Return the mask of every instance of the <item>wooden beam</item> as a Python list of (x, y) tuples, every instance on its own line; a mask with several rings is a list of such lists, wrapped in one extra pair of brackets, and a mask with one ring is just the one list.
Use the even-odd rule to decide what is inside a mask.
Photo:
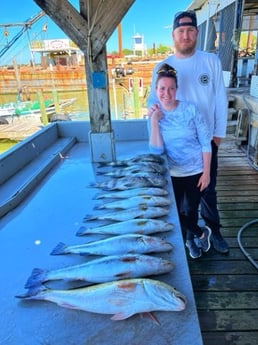
[(34, 1), (67, 35), (82, 51), (87, 51), (87, 30), (88, 24), (86, 19), (82, 17), (76, 9), (66, 0), (34, 0)]
[(80, 13), (66, 0), (34, 0), (35, 3), (42, 8), (45, 13), (52, 19), (83, 52), (88, 50), (89, 47), (94, 61), (101, 51), (103, 47), (135, 0), (80, 0)]
[[(34, 0), (42, 9), (70, 38), (80, 49), (84, 53), (87, 88), (91, 129), (91, 133), (105, 133), (112, 134), (109, 95), (108, 74), (106, 52), (106, 42), (121, 21), (123, 17), (135, 0), (78, 0), (80, 4), (80, 13), (66, 0)], [(113, 137), (110, 134), (110, 143)]]

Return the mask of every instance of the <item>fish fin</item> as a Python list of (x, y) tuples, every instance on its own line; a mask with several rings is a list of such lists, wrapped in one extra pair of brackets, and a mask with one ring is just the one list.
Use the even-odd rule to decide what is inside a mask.
[(29, 288), (27, 292), (21, 295), (17, 295), (15, 296), (16, 298), (25, 299), (36, 299), (36, 296), (42, 292), (44, 292), (48, 290), (44, 285), (38, 285), (31, 288)]
[(111, 319), (111, 320), (116, 321), (123, 320), (128, 318), (133, 315), (129, 314), (128, 314), (120, 312), (121, 313), (118, 313), (112, 316)]
[(45, 281), (46, 275), (48, 271), (38, 268), (34, 268), (24, 287), (26, 288), (30, 288), (34, 286), (38, 285)]
[(129, 277), (131, 277), (132, 271), (125, 271), (118, 274), (116, 274), (113, 276), (119, 279), (131, 278)]
[(57, 304), (59, 305), (59, 306), (70, 309), (78, 310), (81, 309), (77, 306), (70, 304), (66, 302), (61, 302)]
[(87, 228), (85, 226), (81, 226), (77, 232), (76, 231), (76, 236), (81, 236), (85, 235)]
[(149, 318), (156, 324), (160, 326), (160, 323), (156, 316), (150, 312), (145, 312), (141, 313), (141, 316), (144, 317), (145, 317), (145, 316)]
[(54, 248), (50, 254), (51, 255), (58, 255), (67, 254), (66, 251), (67, 245), (61, 242), (60, 243), (59, 242), (55, 248)]

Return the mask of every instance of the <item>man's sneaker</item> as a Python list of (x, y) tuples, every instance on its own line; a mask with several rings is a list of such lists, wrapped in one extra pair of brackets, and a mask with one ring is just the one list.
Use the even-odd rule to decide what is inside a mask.
[(200, 257), (202, 254), (202, 253), (201, 249), (197, 247), (194, 241), (195, 240), (187, 240), (186, 242), (186, 246), (189, 250), (189, 254), (191, 258), (195, 259)]
[(229, 247), (226, 241), (221, 237), (215, 237), (213, 233), (211, 236), (211, 242), (213, 246), (214, 249), (218, 252), (223, 254), (227, 254), (229, 251)]
[(202, 238), (198, 238), (199, 247), (201, 248), (203, 252), (208, 252), (209, 248), (210, 250), (210, 245), (211, 229), (207, 226), (205, 226), (202, 230), (204, 234), (204, 237)]

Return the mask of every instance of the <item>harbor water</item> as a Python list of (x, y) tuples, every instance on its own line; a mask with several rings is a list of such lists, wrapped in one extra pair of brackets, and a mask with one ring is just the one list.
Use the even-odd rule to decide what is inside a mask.
[[(141, 119), (146, 115), (146, 101), (148, 92), (147, 88), (141, 90), (137, 87), (130, 89), (126, 82), (118, 82), (112, 79), (110, 83), (109, 96), (111, 120), (126, 120), (138, 118)], [(89, 111), (87, 91), (86, 89), (69, 90), (58, 90), (54, 90), (44, 91), (43, 94), (44, 98), (52, 98), (53, 91), (57, 92), (59, 100), (74, 98), (77, 100), (69, 106), (63, 109), (63, 114), (67, 115), (73, 121), (89, 121)], [(12, 140), (2, 139), (0, 142), (0, 154), (16, 144), (17, 142)], [(17, 95), (13, 94), (2, 94), (0, 97), (1, 104), (16, 101)], [(37, 93), (30, 93), (29, 97), (33, 100), (37, 99)], [(0, 132), (1, 130), (1, 124), (0, 126)]]

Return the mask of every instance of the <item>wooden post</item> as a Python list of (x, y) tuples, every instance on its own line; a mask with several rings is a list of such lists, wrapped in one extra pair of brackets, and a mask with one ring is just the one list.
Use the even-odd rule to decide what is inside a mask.
[(140, 118), (139, 100), (139, 78), (135, 78), (133, 84), (133, 92), (134, 104), (134, 108), (135, 118)]
[(59, 96), (57, 91), (55, 90), (53, 90), (52, 93), (54, 102), (55, 108), (56, 113), (59, 114), (61, 112), (59, 102)]
[(37, 91), (37, 94), (40, 106), (41, 115), (42, 123), (45, 125), (49, 124), (48, 123), (48, 117), (46, 111), (44, 100), (43, 94), (40, 90), (38, 93)]

